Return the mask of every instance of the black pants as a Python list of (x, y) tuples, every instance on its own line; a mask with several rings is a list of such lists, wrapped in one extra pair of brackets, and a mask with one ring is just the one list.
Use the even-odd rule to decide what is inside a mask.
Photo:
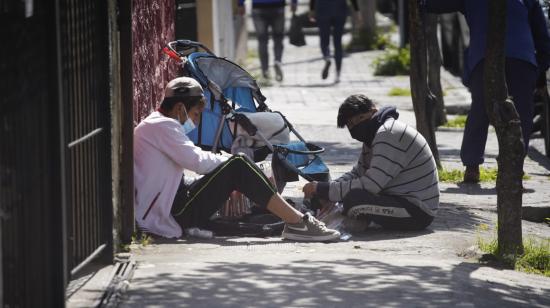
[(388, 195), (376, 195), (364, 190), (356, 189), (350, 191), (345, 197), (343, 201), (345, 215), (355, 218), (365, 218), (374, 222), (387, 229), (396, 230), (422, 230), (431, 224), (433, 218), (418, 207), (405, 199), (400, 197)]
[[(467, 117), (461, 149), (461, 160), (465, 166), (476, 166), (484, 163), (484, 154), (488, 133), (489, 119), (485, 110), (484, 87), (483, 79), (484, 73), (484, 62), (480, 62), (475, 68), (471, 74), (469, 83), (472, 99), (472, 105)], [(534, 106), (533, 97), (537, 76), (537, 70), (535, 66), (528, 62), (511, 58), (507, 58), (505, 63), (506, 77), (506, 82), (509, 94), (513, 99), (515, 107), (520, 117), (523, 138), (526, 154), (529, 147), (529, 141), (533, 123)]]
[(239, 191), (254, 202), (262, 207), (266, 207), (268, 202), (276, 192), (270, 181), (258, 167), (248, 157), (241, 155), (234, 155), (227, 161), (222, 164), (212, 171), (201, 178), (188, 187), (182, 181), (175, 197), (171, 211), (176, 220), (183, 228), (198, 227), (204, 227), (211, 216), (220, 209), (229, 196), (234, 191)]

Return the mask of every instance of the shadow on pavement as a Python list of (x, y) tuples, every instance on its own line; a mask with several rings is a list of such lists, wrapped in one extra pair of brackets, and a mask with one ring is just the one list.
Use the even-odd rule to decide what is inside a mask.
[(334, 81), (332, 82), (319, 83), (303, 84), (282, 84), (278, 86), (281, 88), (293, 88), (297, 87), (304, 88), (323, 88), (333, 86), (339, 83), (336, 82)]
[[(447, 147), (439, 145), (438, 146), (438, 151), (441, 158), (445, 157), (456, 158), (456, 157), (460, 158), (460, 148)], [(485, 153), (487, 154), (484, 155), (485, 159), (496, 159), (498, 155), (490, 154)]]
[(326, 163), (330, 162), (330, 165), (348, 165), (351, 171), (352, 166), (356, 163), (361, 152), (361, 146), (358, 142), (352, 141), (348, 143), (327, 142), (313, 141), (309, 141), (319, 146), (324, 148), (326, 151), (319, 155)]
[[(454, 194), (477, 195), (496, 195), (497, 193), (495, 186), (490, 188), (483, 187), (479, 184), (461, 183), (457, 183), (455, 187), (448, 187), (442, 190), (441, 189), (441, 193)], [(534, 189), (530, 189), (524, 188), (523, 193), (524, 194), (536, 193)]]
[(528, 153), (528, 157), (532, 160), (536, 162), (541, 166), (550, 171), (550, 158), (547, 157), (536, 148), (534, 147), (530, 147)]
[(252, 262), (204, 262), (199, 268), (190, 264), (188, 270), (171, 272), (169, 267), (151, 277), (134, 277), (121, 307), (163, 306), (168, 307), (324, 307), (394, 307), (398, 306), (417, 307), (433, 306), (438, 307), (471, 306), (488, 307), (533, 306), (548, 307), (550, 300), (541, 290), (524, 286), (520, 287), (504, 283), (506, 275), (473, 263), (443, 264), (415, 263), (411, 264), (389, 260), (382, 261), (354, 258), (326, 261), (305, 258), (281, 263), (275, 259), (272, 264), (259, 260)]

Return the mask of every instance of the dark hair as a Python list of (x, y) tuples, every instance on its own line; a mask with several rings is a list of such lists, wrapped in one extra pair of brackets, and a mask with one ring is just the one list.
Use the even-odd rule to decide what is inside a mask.
[(189, 110), (195, 106), (200, 104), (202, 100), (203, 96), (198, 96), (180, 97), (174, 96), (176, 97), (168, 97), (163, 100), (160, 105), (160, 109), (167, 111), (171, 111), (177, 103), (181, 103), (180, 102), (184, 104), (186, 108), (186, 110)]
[(364, 95), (360, 94), (355, 94), (349, 96), (340, 106), (338, 111), (337, 122), (337, 127), (342, 128), (346, 125), (349, 119), (356, 115), (369, 112), (377, 107), (374, 102)]

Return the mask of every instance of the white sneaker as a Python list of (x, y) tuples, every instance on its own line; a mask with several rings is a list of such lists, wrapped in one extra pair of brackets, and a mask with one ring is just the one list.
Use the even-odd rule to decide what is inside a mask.
[(309, 241), (313, 242), (318, 241), (332, 241), (336, 240), (340, 238), (340, 232), (332, 229), (328, 229), (325, 224), (319, 221), (315, 218), (308, 214), (305, 214), (301, 222), (294, 224), (286, 224), (282, 233), (282, 237), (286, 239), (298, 241)]

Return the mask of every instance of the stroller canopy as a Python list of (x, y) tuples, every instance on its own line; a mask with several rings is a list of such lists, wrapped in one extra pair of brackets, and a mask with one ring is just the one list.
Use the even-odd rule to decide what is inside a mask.
[[(252, 76), (240, 66), (228, 60), (206, 53), (194, 53), (188, 56), (189, 70), (199, 81), (205, 88), (209, 87), (211, 81), (220, 88), (226, 97), (231, 99), (242, 107), (252, 111), (257, 110), (253, 100), (245, 97), (239, 97), (239, 93), (234, 91), (240, 88), (246, 89), (246, 96), (252, 95), (259, 104), (265, 103), (265, 98), (262, 94), (256, 82)], [(212, 89), (209, 89), (215, 96), (216, 101), (220, 99)]]

